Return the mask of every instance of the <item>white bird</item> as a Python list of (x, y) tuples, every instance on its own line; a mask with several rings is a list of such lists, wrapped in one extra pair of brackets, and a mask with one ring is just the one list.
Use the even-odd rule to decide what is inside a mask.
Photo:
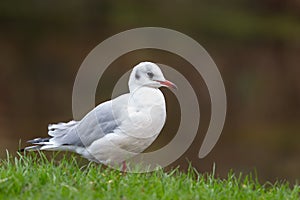
[(175, 84), (165, 79), (163, 74), (159, 67), (155, 64), (150, 62), (141, 62), (133, 68), (128, 83), (130, 92), (111, 100), (100, 104), (92, 110), (83, 118), (79, 121), (71, 121), (67, 123), (49, 124), (48, 131), (49, 138), (38, 138), (27, 141), (35, 146), (26, 147), (24, 150), (39, 150), (70, 151), (75, 152), (92, 161), (98, 162), (109, 165), (113, 165), (121, 163), (146, 149), (157, 137), (165, 124), (166, 114), (165, 98), (159, 88), (163, 86), (176, 88)]

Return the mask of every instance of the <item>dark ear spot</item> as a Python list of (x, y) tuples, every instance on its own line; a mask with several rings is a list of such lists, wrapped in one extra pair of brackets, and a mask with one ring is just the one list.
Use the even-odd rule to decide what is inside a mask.
[(139, 75), (138, 71), (136, 71), (135, 76), (136, 79), (140, 79), (140, 75)]

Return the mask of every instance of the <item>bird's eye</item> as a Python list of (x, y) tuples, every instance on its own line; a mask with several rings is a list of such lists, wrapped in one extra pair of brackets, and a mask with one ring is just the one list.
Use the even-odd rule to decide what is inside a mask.
[(151, 72), (147, 72), (147, 74), (149, 78), (153, 78), (154, 74)]

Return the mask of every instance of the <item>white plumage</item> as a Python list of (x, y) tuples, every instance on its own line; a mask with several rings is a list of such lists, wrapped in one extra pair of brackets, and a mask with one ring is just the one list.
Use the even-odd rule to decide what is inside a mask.
[(166, 117), (166, 109), (164, 96), (158, 88), (164, 86), (176, 88), (174, 84), (165, 79), (160, 69), (156, 64), (149, 62), (142, 62), (133, 68), (129, 81), (129, 93), (120, 96), (112, 100), (100, 104), (87, 114), (84, 118), (79, 121), (71, 121), (67, 123), (61, 123), (49, 125), (48, 130), (48, 134), (51, 138), (36, 138), (27, 142), (34, 144), (34, 146), (25, 147), (25, 150), (51, 150), (60, 151), (62, 150), (75, 152), (90, 160), (107, 164), (113, 164), (120, 163), (146, 149), (156, 138), (159, 134), (165, 123)]

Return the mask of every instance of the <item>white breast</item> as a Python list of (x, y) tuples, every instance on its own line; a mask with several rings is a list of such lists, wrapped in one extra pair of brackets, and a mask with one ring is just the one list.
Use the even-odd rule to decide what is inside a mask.
[(165, 100), (162, 92), (158, 89), (143, 87), (131, 94), (128, 99), (127, 110), (127, 114), (123, 113), (124, 117), (118, 129), (93, 143), (88, 149), (88, 151), (93, 152), (93, 156), (98, 160), (104, 163), (120, 162), (127, 158), (129, 158), (141, 152), (151, 145), (159, 134), (163, 127), (166, 119), (166, 113)]
[(166, 119), (166, 115), (165, 100), (162, 92), (158, 89), (143, 87), (133, 93), (128, 100), (128, 112), (129, 120), (124, 122), (124, 129), (120, 131), (126, 131), (124, 133), (134, 137), (145, 138), (152, 137), (155, 135), (159, 134), (164, 125)]

